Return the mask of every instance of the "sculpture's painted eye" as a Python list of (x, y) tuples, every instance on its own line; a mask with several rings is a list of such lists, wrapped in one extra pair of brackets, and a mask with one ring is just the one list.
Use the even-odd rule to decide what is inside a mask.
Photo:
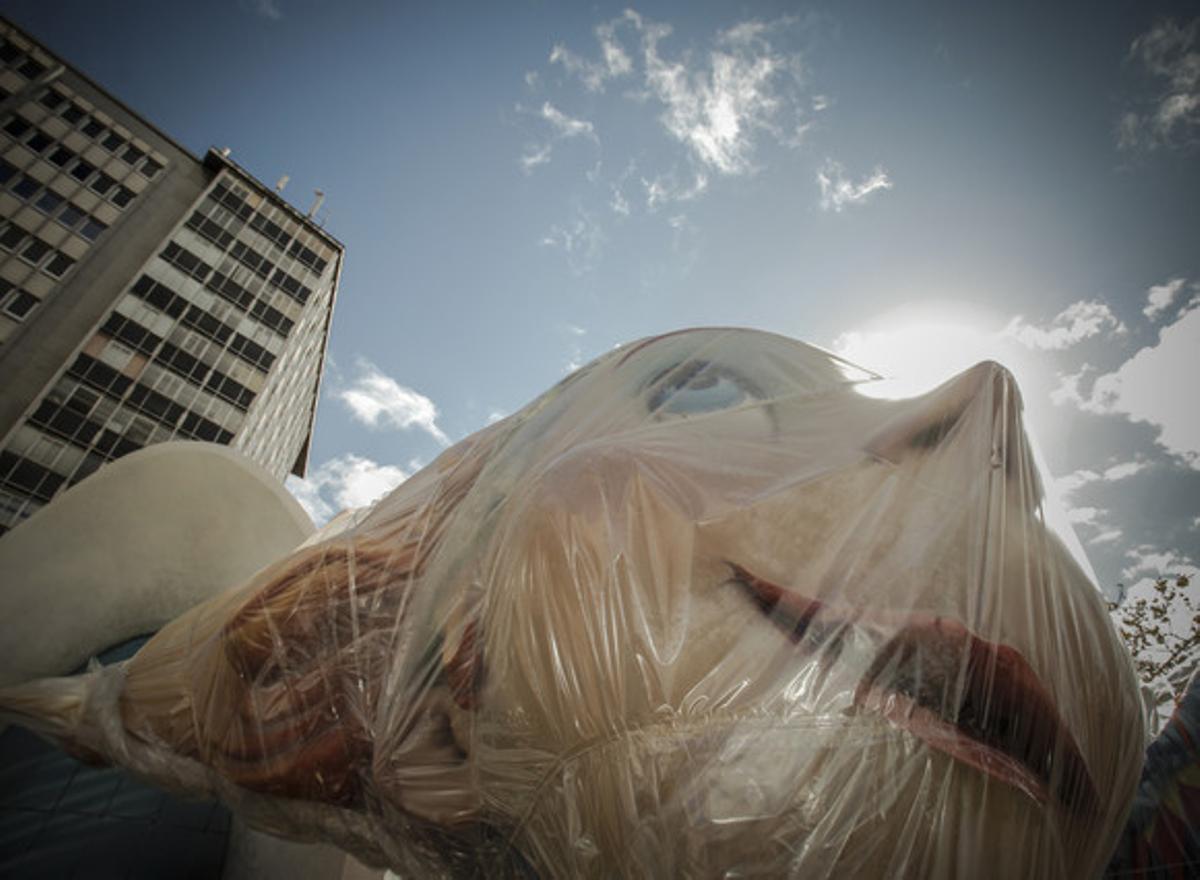
[(732, 369), (710, 362), (697, 360), (681, 363), (659, 373), (649, 384), (650, 394), (647, 405), (650, 412), (656, 414), (692, 415), (730, 409), (755, 400), (761, 400), (763, 396), (755, 385)]

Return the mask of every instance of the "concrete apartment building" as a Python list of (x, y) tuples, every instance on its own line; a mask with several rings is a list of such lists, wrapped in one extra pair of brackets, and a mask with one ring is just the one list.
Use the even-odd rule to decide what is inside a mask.
[[(226, 444), (250, 457), (279, 480), (305, 471), (324, 358), (344, 249), (311, 215), (295, 208), (217, 149), (199, 158), (23, 31), (0, 17), (0, 535), (108, 462), (161, 440), (197, 439)], [(18, 727), (0, 728), (0, 875), (40, 877), (377, 877), (331, 846), (289, 844), (246, 829), (219, 802), (178, 799), (115, 769), (86, 766)], [(145, 634), (97, 653), (104, 664), (127, 657), (146, 639)], [(118, 626), (104, 615), (80, 609), (102, 628)], [(0, 589), (13, 590), (21, 578), (4, 577)]]
[(229, 444), (281, 480), (289, 473), (304, 474), (344, 247), (316, 223), (217, 149), (199, 158), (16, 27), (0, 18), (0, 535), (103, 464), (149, 444), (171, 439), (197, 439)]

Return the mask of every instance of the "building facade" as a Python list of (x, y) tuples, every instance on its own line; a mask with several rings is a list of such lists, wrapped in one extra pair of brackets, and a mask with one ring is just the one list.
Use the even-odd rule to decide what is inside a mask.
[(252, 458), (277, 478), (304, 474), (344, 247), (313, 220), (216, 149), (198, 158), (12, 24), (0, 19), (0, 535), (105, 463), (144, 446), (170, 439), (196, 439), (228, 444)]

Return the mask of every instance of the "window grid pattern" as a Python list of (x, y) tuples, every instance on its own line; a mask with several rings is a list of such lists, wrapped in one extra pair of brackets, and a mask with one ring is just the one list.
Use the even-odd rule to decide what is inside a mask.
[[(170, 439), (198, 439), (234, 445), (283, 480), (304, 443), (321, 366), (320, 357), (334, 285), (334, 252), (313, 233), (223, 171), (133, 282), (0, 455), (0, 532), (11, 527), (66, 488), (95, 471), (101, 464), (154, 442)], [(291, 277), (306, 293), (285, 282)]]
[(46, 64), (6, 39), (6, 57), (0, 58), (0, 70), (13, 71), (31, 82), (27, 100), (0, 117), (0, 277), (14, 286), (0, 295), (0, 343), (60, 286), (79, 262), (165, 170), (166, 158), (59, 81), (39, 88), (36, 79), (46, 71)]

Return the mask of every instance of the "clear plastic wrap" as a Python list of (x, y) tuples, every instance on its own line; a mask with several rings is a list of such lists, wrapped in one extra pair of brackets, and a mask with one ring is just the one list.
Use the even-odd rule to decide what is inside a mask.
[(1145, 732), (1135, 676), (1099, 594), (1050, 527), (1011, 375), (985, 362), (919, 399), (876, 401), (855, 390), (875, 377), (825, 352), (778, 336), (746, 330), (691, 330), (631, 343), (579, 370), (518, 413), (458, 443), (368, 511), (339, 521), (238, 590), (199, 606), (162, 629), (131, 661), (76, 679), (45, 680), (0, 693), (4, 711), (90, 757), (115, 762), (171, 787), (221, 795), (251, 824), (289, 837), (331, 839), (369, 864), (387, 864), (403, 876), (638, 877), (1097, 877), (1120, 834), (1141, 769)]

